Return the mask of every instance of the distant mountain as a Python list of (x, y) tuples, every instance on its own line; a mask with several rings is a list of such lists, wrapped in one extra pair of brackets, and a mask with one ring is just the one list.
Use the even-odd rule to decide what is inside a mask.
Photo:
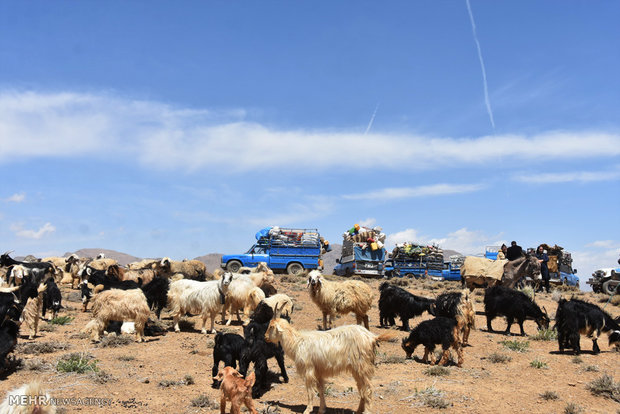
[[(118, 252), (113, 250), (97, 248), (85, 248), (87, 249), (82, 249), (72, 252), (76, 254), (80, 257), (95, 257), (102, 252), (106, 258), (110, 258), (114, 259), (118, 261), (120, 265), (124, 266), (129, 263), (142, 260), (143, 259), (124, 253)], [(73, 253), (68, 252), (64, 254), (64, 257), (67, 257)]]

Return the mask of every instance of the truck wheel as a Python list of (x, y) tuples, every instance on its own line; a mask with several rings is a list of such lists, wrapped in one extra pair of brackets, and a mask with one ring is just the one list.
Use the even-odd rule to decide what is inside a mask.
[(301, 273), (304, 269), (302, 265), (298, 263), (290, 263), (287, 267), (286, 269), (288, 274), (291, 275), (297, 275)]
[(345, 277), (351, 277), (353, 273), (351, 269), (352, 268), (347, 268), (345, 271)]
[(602, 284), (602, 289), (603, 293), (610, 295), (614, 294), (617, 288), (617, 286), (612, 279), (607, 281)]
[(233, 260), (232, 260), (228, 262), (226, 266), (226, 270), (230, 272), (237, 273), (240, 269), (242, 266), (242, 265), (239, 261)]

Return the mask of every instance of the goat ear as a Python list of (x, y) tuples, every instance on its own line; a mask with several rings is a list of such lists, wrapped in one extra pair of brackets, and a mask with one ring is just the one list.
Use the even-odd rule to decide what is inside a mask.
[(272, 319), (276, 319), (280, 318), (282, 310), (281, 307), (279, 310), (278, 305), (277, 303), (274, 310), (274, 315)]
[(253, 373), (249, 374), (245, 381), (245, 385), (249, 388), (253, 386), (255, 382), (256, 378), (255, 377), (255, 372), (251, 372)]

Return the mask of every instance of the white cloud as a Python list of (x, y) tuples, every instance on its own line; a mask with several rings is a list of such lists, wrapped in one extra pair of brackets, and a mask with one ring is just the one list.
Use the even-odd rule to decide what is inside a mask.
[(374, 218), (367, 218), (367, 219), (359, 221), (360, 226), (368, 227), (370, 228), (374, 227), (376, 223), (376, 219)]
[(620, 179), (620, 169), (607, 171), (589, 172), (585, 171), (577, 172), (551, 173), (520, 175), (515, 175), (512, 180), (528, 183), (542, 184), (555, 183), (576, 182), (580, 182), (584, 183), (600, 181), (612, 181)]
[(611, 249), (615, 247), (617, 243), (615, 241), (611, 240), (603, 240), (599, 241), (595, 241), (586, 245), (586, 247), (603, 248)]
[(44, 236), (48, 234), (54, 233), (56, 229), (51, 223), (47, 222), (41, 227), (37, 230), (23, 229), (20, 224), (16, 224), (10, 227), (18, 237), (23, 238), (39, 240)]
[(391, 200), (405, 198), (410, 198), (442, 195), (466, 193), (473, 192), (481, 190), (484, 186), (480, 184), (467, 185), (441, 184), (424, 186), (393, 188), (386, 188), (374, 191), (363, 193), (344, 195), (343, 199), (360, 200)]
[(25, 193), (16, 193), (6, 199), (7, 202), (11, 202), (20, 203), (24, 201), (26, 196)]
[(352, 148), (364, 148), (364, 154), (372, 154), (371, 164), (374, 169), (402, 169), (405, 164), (410, 169), (433, 169), (466, 165), (475, 166), (499, 165), (506, 162), (565, 160), (620, 156), (620, 134), (600, 132), (551, 132), (528, 136), (505, 135), (470, 138), (443, 138), (410, 134), (336, 132), (329, 130), (284, 130), (244, 121), (246, 114), (243, 110), (219, 112), (181, 108), (157, 102), (140, 101), (102, 94), (14, 92), (0, 91), (0, 162), (12, 161), (17, 157), (71, 157), (112, 158), (125, 157), (130, 161), (136, 160), (148, 167), (189, 170), (216, 168), (220, 171), (247, 171), (281, 168), (284, 161), (299, 168), (342, 167), (352, 169), (367, 169), (370, 163), (351, 160), (342, 154), (350, 154)]

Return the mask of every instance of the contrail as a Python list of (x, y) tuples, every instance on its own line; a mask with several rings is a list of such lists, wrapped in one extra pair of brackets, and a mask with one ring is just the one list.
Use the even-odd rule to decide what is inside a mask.
[(379, 103), (377, 103), (377, 104), (369, 122), (369, 123), (365, 132), (364, 135), (367, 135), (370, 130), (372, 126), (379, 106)]
[(488, 94), (488, 90), (486, 74), (485, 66), (483, 60), (480, 44), (477, 36), (475, 23), (470, 4), (469, 0), (465, 0), (469, 14), (470, 19), (472, 27), (473, 36), (477, 47), (478, 55), (482, 71), (485, 99), (487, 110), (494, 133), (495, 131), (495, 125), (492, 111)]

